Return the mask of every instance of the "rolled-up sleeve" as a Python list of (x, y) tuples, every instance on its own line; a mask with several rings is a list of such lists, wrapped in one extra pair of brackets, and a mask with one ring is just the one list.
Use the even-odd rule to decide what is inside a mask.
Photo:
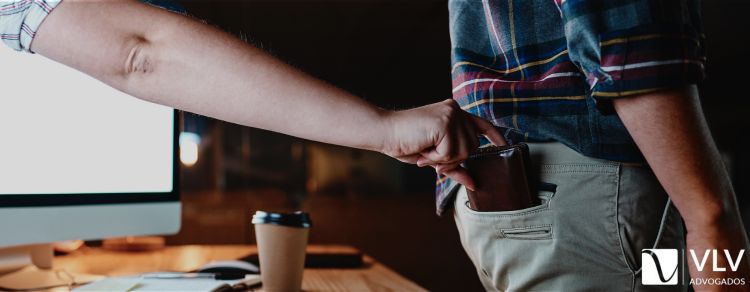
[(698, 83), (703, 80), (705, 58), (699, 0), (610, 0), (606, 1), (594, 0), (555, 0), (564, 21), (565, 31), (570, 59), (584, 72), (592, 96), (600, 104), (600, 108), (610, 108), (610, 99), (646, 93), (666, 88)]
[(0, 39), (6, 45), (15, 50), (33, 53), (30, 48), (33, 40), (40, 25), (49, 14), (60, 2), (51, 0), (20, 0), (16, 1), (0, 0)]

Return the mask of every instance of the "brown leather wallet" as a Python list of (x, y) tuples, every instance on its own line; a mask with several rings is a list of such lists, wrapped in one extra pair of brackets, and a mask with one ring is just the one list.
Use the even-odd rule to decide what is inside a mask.
[(518, 144), (498, 147), (494, 146), (482, 148), (468, 159), (464, 165), (475, 182), (476, 186), (476, 191), (467, 190), (470, 208), (474, 210), (484, 212), (517, 210), (532, 207), (539, 204), (539, 198), (533, 194), (533, 186), (530, 179), (531, 164), (528, 145), (520, 143)]

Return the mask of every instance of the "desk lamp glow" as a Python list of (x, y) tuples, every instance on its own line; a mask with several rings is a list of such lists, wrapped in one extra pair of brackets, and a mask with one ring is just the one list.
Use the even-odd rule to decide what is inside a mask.
[(0, 97), (0, 276), (29, 263), (34, 253), (33, 262), (41, 268), (51, 269), (52, 250), (48, 243), (65, 240), (176, 233), (180, 226), (180, 204), (178, 195), (177, 116), (175, 110), (143, 101), (119, 92), (86, 75), (37, 55), (18, 53), (0, 45), (0, 79), (4, 82)]

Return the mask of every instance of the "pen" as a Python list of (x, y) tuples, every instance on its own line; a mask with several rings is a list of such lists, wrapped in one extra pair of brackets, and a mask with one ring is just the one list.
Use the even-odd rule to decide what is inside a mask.
[(164, 280), (173, 279), (215, 279), (216, 274), (210, 273), (151, 273), (142, 275), (142, 278), (147, 279), (166, 279)]

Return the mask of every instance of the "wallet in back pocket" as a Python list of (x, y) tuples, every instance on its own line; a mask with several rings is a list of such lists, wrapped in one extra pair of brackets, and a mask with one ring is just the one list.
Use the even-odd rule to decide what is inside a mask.
[(528, 145), (524, 143), (514, 144), (515, 145), (485, 147), (480, 149), (466, 160), (464, 165), (475, 182), (476, 187), (475, 191), (467, 190), (470, 208), (480, 212), (509, 211), (529, 208), (540, 204), (539, 199), (535, 194), (531, 173), (531, 165)]

